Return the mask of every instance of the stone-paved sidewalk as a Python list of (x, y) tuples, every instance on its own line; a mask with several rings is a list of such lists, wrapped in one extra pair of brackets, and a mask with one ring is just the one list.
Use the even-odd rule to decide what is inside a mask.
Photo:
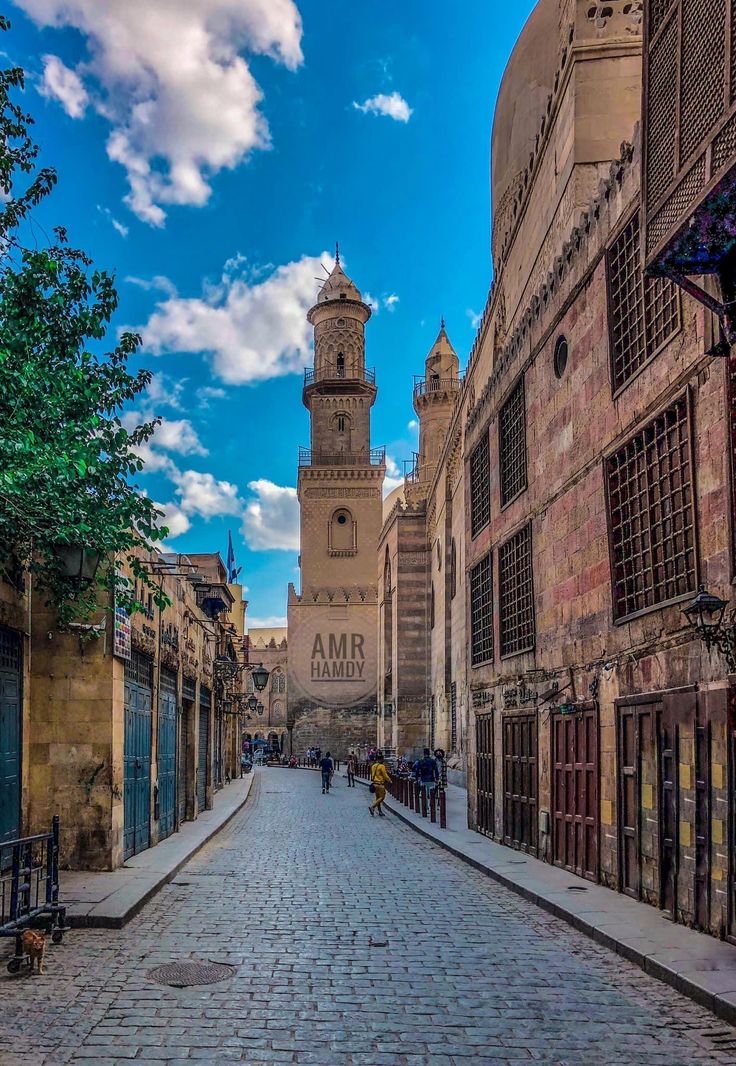
[(736, 947), (672, 922), (655, 909), (490, 840), (467, 828), (468, 791), (449, 785), (447, 792), (447, 829), (442, 829), (391, 798), (387, 802), (387, 807), (408, 824), (464, 861), (608, 947), (714, 1012), (732, 1024), (736, 1024)]
[[(736, 1032), (670, 988), (415, 833), (393, 816), (369, 819), (366, 792), (338, 780), (335, 792), (322, 797), (317, 775), (273, 768), (257, 776), (247, 806), (122, 930), (75, 930), (63, 946), (49, 949), (46, 977), (0, 978), (0, 1062), (5, 1066), (59, 1066), (71, 1062), (110, 1066), (128, 1063), (314, 1063), (326, 1066), (470, 1066), (533, 1062), (571, 1066), (685, 1066), (736, 1063)], [(179, 989), (154, 983), (151, 968), (175, 960), (212, 960), (232, 964), (234, 976), (217, 984)]]
[(184, 823), (179, 831), (157, 845), (129, 859), (123, 867), (111, 872), (79, 871), (61, 871), (60, 876), (60, 898), (67, 906), (67, 922), (75, 927), (120, 928), (126, 924), (159, 889), (176, 875), (177, 871), (229, 821), (246, 802), (252, 785), (254, 773), (231, 782), (215, 795), (213, 808), (202, 812), (196, 820)]

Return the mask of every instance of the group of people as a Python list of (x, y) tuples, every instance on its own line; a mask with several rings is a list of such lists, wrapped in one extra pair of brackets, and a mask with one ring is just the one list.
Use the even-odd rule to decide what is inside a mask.
[[(398, 761), (397, 770), (398, 775), (413, 775), (415, 779), (426, 792), (429, 800), (429, 793), (439, 785), (444, 784), (441, 768), (444, 762), (444, 752), (437, 748), (433, 756), (429, 748), (424, 747), (422, 758), (411, 764), (407, 757)], [(374, 798), (368, 809), (372, 818), (377, 812), (380, 817), (384, 817), (383, 804), (385, 800), (387, 787), (392, 781), (380, 750), (372, 749), (368, 754), (370, 786), (370, 791), (374, 794)], [(328, 794), (333, 786), (335, 767), (330, 750), (323, 757), (320, 748), (310, 748), (307, 753), (309, 765), (318, 767), (321, 774), (322, 795)], [(355, 778), (358, 760), (356, 754), (352, 751), (347, 759), (346, 772), (348, 787), (355, 787)]]

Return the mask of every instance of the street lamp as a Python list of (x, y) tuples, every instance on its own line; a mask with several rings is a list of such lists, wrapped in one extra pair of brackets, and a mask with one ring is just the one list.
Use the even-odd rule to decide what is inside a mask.
[(101, 554), (98, 550), (84, 547), (78, 544), (57, 543), (53, 548), (53, 553), (60, 566), (62, 576), (72, 582), (78, 587), (82, 587), (91, 583), (94, 579), (101, 560)]
[(260, 663), (256, 668), (251, 671), (251, 675), (253, 679), (254, 685), (257, 691), (260, 692), (264, 690), (268, 681), (269, 675), (269, 671)]
[(257, 709), (258, 705), (258, 701), (256, 696), (253, 694), (248, 697), (246, 701), (246, 705), (249, 711), (255, 713)]
[(263, 703), (259, 702), (258, 701), (256, 710), (258, 715), (261, 716), (263, 715), (265, 709)]
[(714, 648), (724, 655), (730, 672), (736, 672), (736, 621), (725, 622), (724, 617), (728, 602), (709, 592), (701, 585), (698, 594), (682, 611), (691, 627), (709, 650)]

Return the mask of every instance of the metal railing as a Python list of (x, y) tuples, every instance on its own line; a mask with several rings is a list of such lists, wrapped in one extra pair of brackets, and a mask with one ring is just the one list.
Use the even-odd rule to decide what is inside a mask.
[(8, 961), (7, 968), (10, 973), (17, 973), (26, 957), (22, 941), (23, 931), (34, 926), (49, 925), (53, 943), (60, 943), (66, 930), (66, 908), (59, 903), (58, 857), (59, 853), (59, 816), (54, 816), (50, 832), (17, 839), (0, 844), (0, 937), (15, 937), (15, 955)]
[(304, 375), (304, 383), (305, 387), (325, 381), (358, 381), (375, 385), (376, 373), (374, 368), (354, 367), (341, 367), (330, 365), (317, 370), (313, 368), (305, 368)]
[(462, 385), (462, 378), (458, 376), (452, 377), (423, 378), (415, 380), (414, 391), (414, 398), (437, 392), (445, 391), (458, 392)]
[(411, 483), (417, 483), (420, 479), (420, 467), (419, 460), (420, 458), (418, 453), (414, 453), (413, 460), (404, 460), (403, 464), (404, 470), (404, 481)]
[[(431, 823), (438, 823), (441, 829), (447, 829), (446, 791), (440, 780), (432, 789), (425, 788), (412, 776), (391, 771), (392, 782), (387, 787), (387, 793), (395, 800), (425, 818), (429, 816)], [(370, 763), (366, 762), (357, 764), (355, 776), (370, 782)]]
[(306, 448), (299, 448), (299, 467), (314, 466), (385, 466), (386, 460), (386, 448), (382, 447), (359, 453), (342, 452), (333, 454), (316, 451)]

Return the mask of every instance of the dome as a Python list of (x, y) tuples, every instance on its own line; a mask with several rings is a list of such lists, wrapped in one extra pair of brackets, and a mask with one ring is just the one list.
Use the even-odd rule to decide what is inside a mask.
[(547, 106), (548, 97), (552, 92), (560, 55), (560, 0), (539, 0), (525, 25), (513, 51), (501, 82), (494, 118), (491, 153), (491, 180), (494, 235), (500, 222), (507, 204), (515, 194), (519, 178), (529, 163)]
[(385, 522), (397, 502), (404, 504), (406, 503), (405, 492), (405, 486), (403, 482), (391, 491), (383, 500), (383, 521)]
[(338, 256), (334, 267), (319, 293), (318, 304), (333, 300), (345, 299), (361, 302), (361, 293), (352, 281), (343, 270)]

